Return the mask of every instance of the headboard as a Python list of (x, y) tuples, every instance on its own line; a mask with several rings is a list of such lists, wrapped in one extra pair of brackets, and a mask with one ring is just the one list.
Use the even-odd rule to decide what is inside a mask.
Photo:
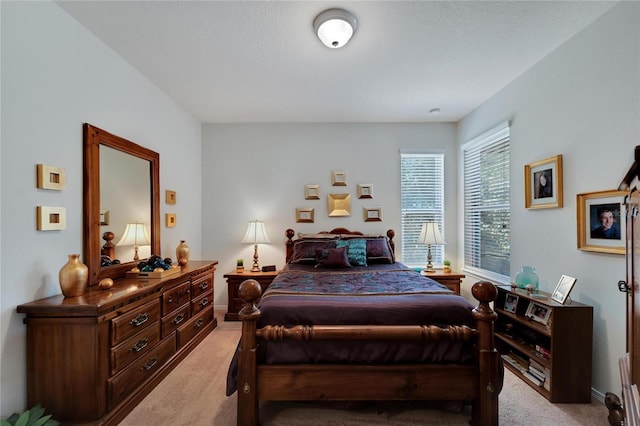
[[(290, 228), (285, 231), (285, 235), (287, 239), (286, 244), (286, 263), (288, 263), (293, 253), (294, 238), (296, 234), (293, 229)], [(333, 229), (329, 231), (321, 231), (316, 234), (355, 235), (365, 235), (359, 231), (352, 231), (346, 228), (339, 227)], [(392, 240), (395, 236), (395, 232), (392, 228), (386, 231), (386, 235), (389, 239), (389, 243), (392, 251), (395, 256), (395, 242)]]

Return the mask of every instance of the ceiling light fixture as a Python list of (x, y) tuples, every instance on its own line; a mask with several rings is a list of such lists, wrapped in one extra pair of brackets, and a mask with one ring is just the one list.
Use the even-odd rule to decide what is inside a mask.
[(439, 115), (441, 110), (439, 109), (441, 108), (433, 108), (429, 110), (429, 114), (432, 115)]
[(314, 30), (324, 45), (330, 48), (341, 48), (348, 42), (355, 32), (357, 27), (357, 20), (354, 15), (347, 11), (342, 9), (328, 9), (321, 13), (314, 19), (313, 24)]

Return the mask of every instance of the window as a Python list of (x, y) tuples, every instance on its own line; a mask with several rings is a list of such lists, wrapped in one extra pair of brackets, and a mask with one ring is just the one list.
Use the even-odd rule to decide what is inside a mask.
[(477, 274), (509, 283), (510, 267), (510, 184), (509, 178), (510, 146), (509, 123), (504, 123), (463, 145), (464, 204), (464, 263), (466, 269), (474, 270)]
[[(412, 153), (401, 153), (401, 254), (402, 262), (409, 266), (426, 266), (427, 258), (427, 246), (416, 244), (423, 223), (429, 221), (438, 223), (442, 236), (446, 239), (444, 232), (444, 154)], [(433, 263), (441, 263), (443, 259), (443, 246), (431, 246)]]

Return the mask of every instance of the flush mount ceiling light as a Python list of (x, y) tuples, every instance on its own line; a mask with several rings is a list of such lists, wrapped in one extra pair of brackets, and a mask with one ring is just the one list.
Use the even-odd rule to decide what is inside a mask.
[(354, 15), (343, 9), (329, 9), (319, 14), (314, 20), (313, 23), (314, 30), (324, 45), (330, 48), (341, 48), (347, 43), (355, 32), (357, 25), (357, 21)]

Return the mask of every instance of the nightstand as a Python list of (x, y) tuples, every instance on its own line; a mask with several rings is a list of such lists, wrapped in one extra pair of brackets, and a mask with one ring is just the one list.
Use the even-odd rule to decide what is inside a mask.
[(235, 270), (224, 275), (227, 281), (228, 293), (228, 309), (225, 315), (225, 321), (235, 321), (239, 320), (238, 312), (242, 309), (244, 302), (239, 298), (238, 293), (239, 288), (242, 282), (249, 279), (253, 279), (259, 282), (263, 293), (269, 286), (279, 271), (259, 272), (253, 272), (245, 270), (244, 272), (238, 274)]
[(430, 278), (444, 285), (457, 294), (460, 294), (460, 287), (462, 278), (465, 278), (465, 275), (458, 273), (454, 271), (449, 272), (445, 272), (441, 269), (431, 272), (427, 272), (421, 271), (421, 274)]

